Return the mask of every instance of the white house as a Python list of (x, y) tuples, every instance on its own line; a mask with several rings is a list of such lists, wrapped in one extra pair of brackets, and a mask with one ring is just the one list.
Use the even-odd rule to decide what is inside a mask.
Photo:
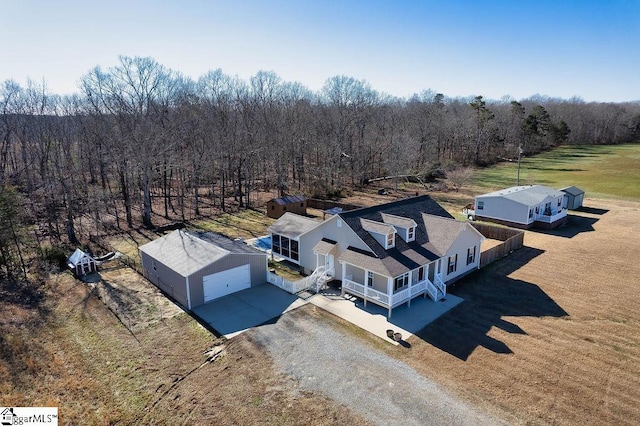
[(480, 246), (484, 238), (470, 223), (456, 221), (446, 210), (428, 196), (418, 196), (376, 206), (337, 213), (322, 223), (289, 213), (284, 215), (269, 228), (272, 238), (272, 250), (299, 265), (305, 273), (323, 279), (334, 278), (342, 281), (342, 292), (354, 295), (389, 309), (389, 316), (393, 308), (420, 295), (428, 295), (437, 301), (446, 295), (446, 285), (479, 268)]
[(516, 186), (477, 196), (475, 200), (474, 209), (476, 219), (490, 221), (507, 225), (514, 227), (528, 229), (534, 226), (547, 229), (551, 229), (566, 223), (567, 217), (567, 209), (563, 206), (565, 193), (546, 186), (534, 185), (532, 186)]

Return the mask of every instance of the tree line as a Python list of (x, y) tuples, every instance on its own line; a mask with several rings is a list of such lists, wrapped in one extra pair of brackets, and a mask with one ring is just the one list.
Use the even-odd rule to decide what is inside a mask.
[(298, 83), (284, 81), (274, 72), (260, 71), (246, 81), (214, 69), (194, 81), (148, 57), (120, 57), (116, 66), (104, 69), (99, 65), (82, 76), (77, 94), (62, 96), (50, 92), (45, 83), (28, 82), (24, 87), (9, 79), (0, 88), (0, 197), (15, 197), (10, 188), (16, 188), (22, 196), (31, 221), (39, 226), (38, 238), (76, 242), (79, 225), (85, 234), (102, 234), (112, 228), (143, 226), (153, 228), (155, 217), (187, 220), (207, 209), (226, 209), (251, 206), (255, 192), (268, 190), (326, 196), (389, 174), (427, 176), (434, 171), (453, 166), (484, 166), (517, 157), (520, 149), (526, 156), (563, 144), (614, 144), (640, 140), (640, 103), (588, 103), (576, 98), (567, 100), (537, 96), (520, 100), (508, 98), (489, 100), (480, 96), (453, 98), (428, 90), (406, 99), (379, 93), (365, 81), (345, 76), (331, 76), (317, 93)]

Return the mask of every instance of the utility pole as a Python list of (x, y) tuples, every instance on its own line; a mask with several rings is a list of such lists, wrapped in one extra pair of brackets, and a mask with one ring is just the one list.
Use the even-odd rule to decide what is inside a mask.
[(518, 160), (517, 179), (517, 186), (520, 186), (520, 165), (521, 155), (523, 152), (521, 146), (519, 146), (518, 151)]

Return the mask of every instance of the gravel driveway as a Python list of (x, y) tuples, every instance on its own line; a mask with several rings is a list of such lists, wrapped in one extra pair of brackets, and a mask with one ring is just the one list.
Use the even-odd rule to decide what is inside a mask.
[(338, 403), (346, 405), (373, 423), (383, 425), (423, 425), (427, 424), (448, 425), (504, 424), (501, 421), (451, 396), (442, 388), (420, 375), (405, 364), (359, 342), (357, 338), (334, 328), (325, 318), (313, 314), (313, 307), (307, 306), (285, 314), (274, 324), (263, 325), (250, 331), (248, 337), (265, 346), (277, 365), (287, 374), (295, 378), (302, 389), (321, 392)]

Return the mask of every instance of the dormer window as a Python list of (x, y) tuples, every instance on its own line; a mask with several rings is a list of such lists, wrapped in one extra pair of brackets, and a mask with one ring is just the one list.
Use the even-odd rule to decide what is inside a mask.
[(395, 233), (391, 233), (387, 235), (387, 241), (386, 248), (393, 248), (395, 245)]
[(412, 227), (407, 230), (407, 242), (410, 242), (415, 240), (415, 227)]
[(415, 241), (415, 231), (418, 224), (411, 218), (382, 213), (381, 215), (384, 223), (392, 227), (396, 230), (399, 237), (406, 242)]

